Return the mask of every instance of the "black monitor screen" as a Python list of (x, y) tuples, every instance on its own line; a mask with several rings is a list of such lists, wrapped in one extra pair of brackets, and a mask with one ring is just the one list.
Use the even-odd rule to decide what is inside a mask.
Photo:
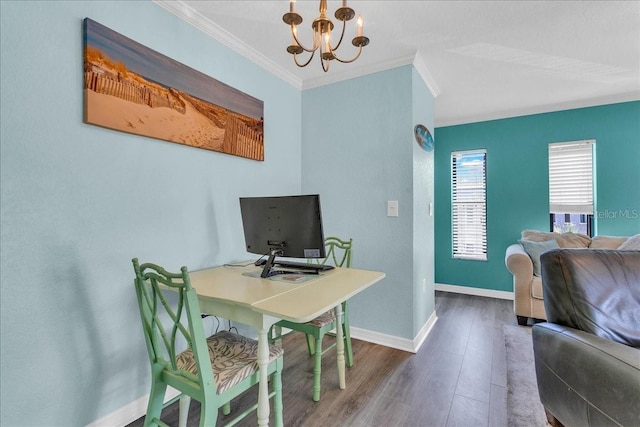
[(297, 195), (278, 197), (254, 197), (240, 198), (240, 205), (247, 251), (254, 254), (296, 258), (325, 258), (324, 242), (319, 195)]

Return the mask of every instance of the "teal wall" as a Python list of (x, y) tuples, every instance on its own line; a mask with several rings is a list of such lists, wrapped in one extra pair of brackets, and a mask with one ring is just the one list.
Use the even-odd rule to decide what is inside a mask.
[[(548, 197), (548, 143), (592, 139), (596, 139), (596, 235), (629, 236), (640, 232), (640, 101), (594, 107), (577, 109), (462, 125), (437, 128), (435, 140), (436, 230), (436, 283), (512, 292), (512, 278), (504, 264), (504, 256), (507, 246), (515, 242), (523, 229), (549, 230)], [(487, 152), (487, 235), (488, 257), (487, 262), (451, 259), (450, 152), (478, 148), (485, 148)]]
[[(413, 137), (414, 118), (418, 117), (428, 125), (433, 123), (433, 99), (424, 85), (414, 88), (414, 68), (408, 65), (358, 78), (303, 91), (303, 108), (302, 187), (304, 192), (322, 194), (323, 218), (326, 234), (354, 238), (353, 267), (382, 271), (386, 272), (386, 279), (351, 299), (351, 326), (364, 327), (389, 335), (410, 339), (415, 337), (414, 305), (415, 273), (426, 274), (434, 259), (420, 258), (413, 260), (414, 220), (418, 214), (414, 210), (414, 193), (423, 189), (416, 189), (413, 182), (426, 186), (433, 182), (432, 177), (425, 172), (417, 172), (422, 176), (414, 181), (414, 162), (417, 145)], [(430, 298), (423, 294), (420, 318), (428, 317), (433, 311), (433, 285)], [(386, 205), (388, 200), (397, 200), (399, 204), (399, 217), (387, 217)], [(414, 107), (413, 98), (420, 96), (426, 99)]]
[[(149, 393), (149, 369), (132, 282), (132, 257), (153, 261), (175, 270), (186, 264), (193, 270), (250, 257), (245, 251), (238, 201), (239, 196), (300, 193), (301, 189), (301, 92), (149, 1), (0, 1), (1, 102), (0, 151), (1, 207), (1, 426), (79, 426), (91, 423)], [(82, 21), (86, 16), (163, 54), (264, 101), (266, 154), (264, 163), (83, 124)]]

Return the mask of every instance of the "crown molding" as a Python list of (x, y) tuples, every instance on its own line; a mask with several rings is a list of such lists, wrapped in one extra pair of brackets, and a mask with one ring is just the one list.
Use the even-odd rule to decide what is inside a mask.
[(440, 94), (440, 90), (427, 67), (419, 52), (399, 57), (389, 60), (361, 67), (352, 67), (346, 71), (324, 75), (317, 78), (308, 79), (303, 81), (303, 90), (326, 85), (378, 72), (392, 69), (406, 65), (413, 65), (435, 99)]
[[(303, 80), (271, 60), (221, 27), (214, 23), (192, 8), (187, 5), (181, 0), (152, 0), (153, 2), (176, 16), (262, 68), (266, 71), (275, 76), (299, 90), (305, 90), (391, 69), (401, 66), (412, 64), (429, 89), (434, 98), (438, 97), (441, 92), (428, 69), (420, 52), (367, 66), (352, 67), (343, 72), (337, 72), (314, 78)], [(575, 100), (549, 105), (490, 112), (463, 117), (438, 119), (437, 108), (436, 112), (435, 127), (441, 127), (493, 120), (572, 109), (640, 100), (640, 91), (580, 100)]]
[(600, 97), (562, 102), (558, 103), (504, 111), (489, 112), (482, 114), (452, 119), (436, 120), (435, 127), (443, 127), (474, 123), (486, 121), (505, 119), (537, 114), (541, 114), (583, 108), (627, 102), (640, 101), (640, 91), (630, 92)]
[(315, 78), (302, 80), (247, 44), (241, 41), (220, 26), (212, 22), (204, 16), (180, 0), (153, 0), (153, 2), (204, 33), (261, 67), (267, 71), (298, 89), (303, 90), (326, 85), (367, 75), (409, 64), (413, 64), (434, 97), (438, 96), (440, 92), (419, 53), (400, 57), (368, 66), (358, 67), (352, 67), (345, 71), (328, 74)]
[(440, 90), (428, 69), (419, 51), (415, 55), (413, 62), (414, 67), (425, 83), (433, 97), (436, 98), (440, 95), (441, 91)]
[(180, 0), (153, 0), (153, 2), (189, 24), (195, 27), (216, 40), (264, 69), (274, 75), (298, 89), (302, 89), (302, 81), (297, 77), (274, 62), (247, 44), (241, 41), (224, 29), (211, 21), (195, 10), (184, 3)]
[(347, 70), (340, 72), (328, 73), (320, 77), (307, 79), (303, 80), (303, 90), (309, 89), (351, 79), (395, 68), (400, 66), (412, 64), (415, 56), (414, 54), (406, 56), (400, 57), (366, 66), (359, 66), (361, 67), (352, 66)]

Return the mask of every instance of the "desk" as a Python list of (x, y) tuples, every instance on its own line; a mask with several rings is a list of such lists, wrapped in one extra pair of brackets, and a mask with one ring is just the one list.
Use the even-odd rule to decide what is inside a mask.
[[(258, 362), (260, 369), (260, 377), (257, 414), (259, 426), (268, 425), (269, 414), (268, 387), (266, 368), (268, 361), (268, 329), (277, 321), (284, 319), (298, 323), (304, 323), (331, 309), (335, 309), (337, 324), (341, 323), (342, 313), (341, 303), (385, 277), (384, 273), (380, 272), (347, 268), (336, 268), (323, 273), (313, 279), (300, 283), (291, 283), (247, 276), (242, 273), (261, 270), (252, 263), (247, 267), (218, 267), (190, 272), (191, 283), (198, 295), (201, 311), (256, 327), (258, 334)], [(345, 376), (344, 343), (342, 337), (342, 328), (338, 327), (336, 331), (339, 381), (341, 390), (346, 387)]]

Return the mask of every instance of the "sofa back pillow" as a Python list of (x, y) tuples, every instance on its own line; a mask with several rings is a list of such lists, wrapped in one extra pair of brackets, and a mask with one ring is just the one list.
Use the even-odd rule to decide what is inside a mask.
[(559, 248), (558, 242), (554, 239), (539, 242), (522, 239), (518, 241), (523, 247), (525, 251), (531, 259), (533, 266), (533, 273), (536, 277), (541, 275), (541, 269), (540, 258), (543, 253), (550, 250)]
[(622, 244), (627, 241), (627, 237), (607, 236), (596, 236), (592, 238), (589, 248), (594, 249), (617, 249)]
[(587, 235), (569, 232), (564, 233), (546, 232), (535, 230), (523, 230), (520, 237), (529, 241), (547, 241), (552, 239), (556, 240), (560, 248), (588, 248), (591, 242), (591, 238)]
[(630, 237), (618, 247), (618, 250), (625, 251), (640, 251), (640, 234), (636, 234), (636, 235)]

